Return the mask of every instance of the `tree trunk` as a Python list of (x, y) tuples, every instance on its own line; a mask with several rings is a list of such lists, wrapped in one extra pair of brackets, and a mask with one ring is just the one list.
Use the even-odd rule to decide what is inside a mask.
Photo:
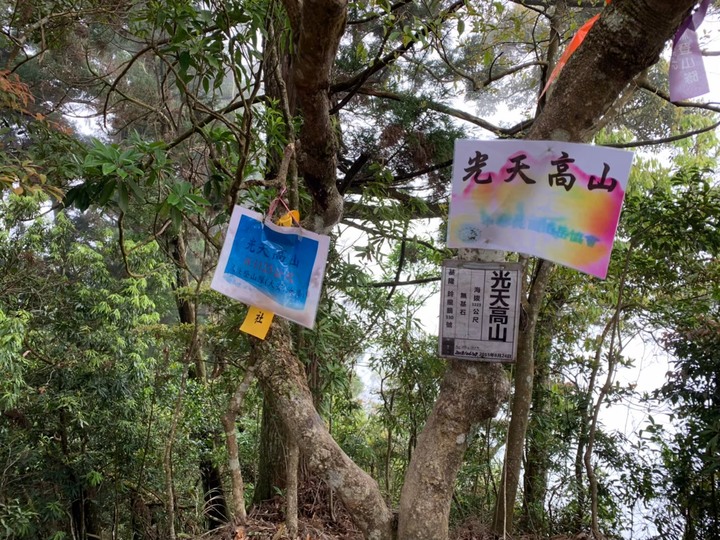
[(392, 524), (392, 514), (385, 504), (377, 482), (359, 468), (342, 450), (331, 437), (326, 426), (314, 407), (312, 397), (308, 387), (303, 367), (293, 352), (291, 337), (287, 322), (281, 319), (275, 322), (266, 340), (262, 341), (251, 338), (252, 347), (257, 359), (257, 375), (266, 393), (272, 395), (275, 410), (282, 423), (284, 434), (298, 446), (305, 459), (306, 465), (312, 473), (325, 481), (339, 496), (355, 523), (369, 540), (391, 540), (393, 535)]
[[(343, 199), (336, 186), (337, 170), (337, 142), (330, 114), (331, 102), (329, 93), (332, 69), (341, 38), (344, 34), (348, 4), (347, 0), (315, 0), (311, 1), (283, 0), (297, 44), (297, 53), (293, 59), (292, 80), (298, 106), (302, 113), (303, 121), (299, 138), (301, 143), (298, 153), (298, 171), (312, 196), (313, 206), (308, 228), (319, 233), (327, 233), (341, 220), (343, 208)], [(294, 95), (289, 89), (287, 94)]]
[(149, 507), (138, 492), (133, 492), (130, 497), (131, 528), (132, 532), (131, 540), (157, 540), (157, 534), (153, 527), (153, 523), (151, 511)]
[(463, 457), (473, 435), (473, 429), (479, 422), (494, 417), (509, 393), (509, 382), (502, 366), (498, 364), (485, 364), (469, 361), (452, 360), (449, 364), (442, 381), (439, 395), (419, 439), (408, 468), (400, 499), (398, 539), (403, 540), (444, 540), (448, 538), (448, 523), (450, 508), (456, 477), (462, 463)]
[(233, 501), (232, 510), (232, 515), (235, 521), (245, 524), (246, 518), (246, 513), (244, 495), (244, 484), (240, 468), (239, 451), (237, 437), (236, 420), (241, 408), (246, 394), (254, 378), (254, 358), (247, 367), (243, 379), (230, 399), (226, 413), (221, 417), (226, 437), (226, 444), (228, 455), (228, 464), (231, 480)]
[(519, 338), (515, 376), (515, 390), (512, 402), (510, 422), (503, 469), (496, 501), (493, 524), (494, 533), (503, 535), (512, 532), (515, 501), (524, 449), (524, 444), (532, 397), (534, 370), (534, 339), (537, 320), (540, 307), (553, 265), (545, 261), (540, 262), (528, 296), (525, 326), (521, 330)]
[(94, 500), (95, 495), (94, 490), (89, 490), (78, 483), (79, 487), (78, 497), (71, 502), (71, 516), (73, 523), (72, 527), (77, 533), (78, 540), (88, 540), (100, 538), (100, 526)]
[(285, 521), (288, 536), (292, 539), (296, 538), (298, 531), (298, 484), (299, 450), (298, 445), (293, 441), (289, 443), (286, 468), (287, 474), (286, 504)]
[(228, 522), (228, 511), (222, 486), (222, 481), (219, 468), (212, 460), (210, 455), (206, 454), (201, 458), (200, 467), (204, 498), (205, 508), (205, 514), (207, 518), (208, 530), (213, 530), (221, 527)]
[(259, 451), (258, 471), (253, 494), (253, 502), (258, 503), (272, 498), (280, 490), (285, 488), (287, 479), (286, 470), (285, 445), (280, 425), (281, 421), (269, 392), (264, 391), (261, 421)]
[[(184, 235), (181, 231), (170, 240), (170, 253), (176, 268), (176, 279), (174, 287), (176, 293), (175, 297), (180, 323), (189, 327), (196, 327), (196, 307), (194, 303), (176, 292), (180, 289), (187, 289), (192, 285), (188, 274), (187, 251)], [(190, 372), (190, 378), (204, 383), (206, 379), (206, 373), (205, 366), (195, 332), (193, 329), (193, 339), (188, 348), (187, 355), (193, 366)]]
[(549, 440), (555, 435), (543, 426), (546, 416), (554, 413), (548, 410), (548, 401), (553, 337), (558, 319), (557, 315), (567, 302), (569, 289), (561, 287), (547, 299), (539, 317), (538, 326), (540, 333), (536, 333), (535, 345), (536, 355), (535, 381), (533, 387), (532, 410), (528, 429), (530, 433), (527, 438), (526, 467), (524, 476), (523, 517), (523, 528), (527, 531), (541, 534), (545, 533), (545, 521), (544, 504), (547, 486), (547, 476), (550, 465)]
[[(558, 77), (551, 97), (531, 128), (527, 138), (579, 142), (589, 140), (597, 130), (597, 123), (632, 79), (638, 74), (657, 61), (666, 41), (671, 38), (683, 18), (695, 3), (690, 0), (618, 0), (607, 7)], [(534, 322), (531, 316), (527, 327), (520, 335), (515, 395), (502, 483), (497, 501), (493, 527), (496, 533), (511, 531), (514, 504), (516, 495), (531, 396), (534, 367)], [(537, 304), (530, 299), (528, 303), (531, 310), (538, 310), (544, 291), (538, 290)]]
[(545, 522), (544, 503), (547, 487), (547, 478), (550, 462), (548, 445), (553, 433), (543, 426), (544, 419), (554, 411), (548, 411), (548, 389), (551, 357), (552, 338), (555, 328), (556, 314), (564, 304), (564, 294), (560, 293), (560, 297), (546, 303), (546, 307), (538, 322), (541, 332), (536, 334), (536, 357), (535, 380), (533, 388), (531, 415), (528, 427), (527, 448), (523, 481), (523, 504), (522, 527), (525, 531), (541, 534), (545, 533)]
[[(222, 477), (218, 467), (209, 455), (202, 455), (200, 461), (199, 468), (203, 489), (203, 496), (205, 504), (205, 510), (208, 520), (208, 530), (213, 530), (225, 524), (229, 515), (222, 485)], [(205, 366), (197, 331), (197, 318), (196, 305), (181, 294), (176, 294), (176, 301), (180, 323), (192, 329), (192, 337), (186, 353), (186, 361), (190, 362), (189, 377), (204, 385), (207, 378)], [(170, 243), (171, 247), (170, 254), (176, 266), (176, 276), (175, 290), (186, 289), (192, 285), (188, 273), (187, 250), (184, 233), (181, 232), (171, 238)], [(216, 441), (212, 440), (212, 432), (204, 431), (194, 435), (195, 438), (207, 440), (213, 448)]]

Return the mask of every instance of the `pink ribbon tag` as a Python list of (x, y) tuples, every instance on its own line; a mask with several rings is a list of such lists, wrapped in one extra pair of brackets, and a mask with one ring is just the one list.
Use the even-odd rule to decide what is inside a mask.
[(704, 20), (710, 0), (703, 0), (695, 13), (685, 19), (674, 36), (669, 76), (670, 88), (670, 99), (675, 102), (693, 98), (709, 92), (709, 86), (699, 45), (696, 30)]

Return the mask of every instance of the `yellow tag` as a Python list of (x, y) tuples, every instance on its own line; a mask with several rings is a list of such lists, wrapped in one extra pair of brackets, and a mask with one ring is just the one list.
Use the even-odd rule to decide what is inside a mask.
[(292, 210), (277, 220), (277, 225), (285, 227), (289, 227), (293, 225), (293, 220), (299, 223), (300, 216), (299, 215), (299, 211), (295, 210)]
[(274, 313), (260, 309), (254, 306), (251, 306), (245, 319), (240, 328), (240, 330), (258, 338), (264, 340), (269, 330), (271, 324), (274, 317)]
[[(263, 310), (254, 306), (250, 306), (246, 317), (239, 330), (264, 340), (268, 332), (274, 317), (274, 313), (269, 311)], [(300, 218), (298, 210), (293, 210), (280, 218), (277, 222), (278, 225), (286, 227), (292, 226), (294, 220), (298, 222)]]

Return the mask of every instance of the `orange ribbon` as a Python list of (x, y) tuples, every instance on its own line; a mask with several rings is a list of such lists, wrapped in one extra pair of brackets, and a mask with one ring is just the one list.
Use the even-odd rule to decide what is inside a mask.
[[(598, 19), (599, 19), (600, 15), (599, 13), (587, 21), (580, 28), (573, 37), (568, 46), (561, 56), (553, 70), (547, 82), (540, 95), (541, 98), (545, 93), (551, 84), (557, 77), (562, 69), (568, 61), (570, 57), (584, 40), (587, 34)], [(610, 0), (606, 0), (606, 5), (610, 3)]]

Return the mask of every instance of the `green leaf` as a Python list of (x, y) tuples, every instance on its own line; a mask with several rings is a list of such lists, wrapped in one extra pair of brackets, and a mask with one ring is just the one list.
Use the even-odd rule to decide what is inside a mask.
[(119, 185), (118, 194), (118, 205), (123, 212), (127, 212), (129, 207), (129, 196), (127, 187), (124, 183)]
[(140, 200), (144, 200), (144, 195), (138, 184), (132, 179), (128, 179), (124, 182), (130, 189), (135, 197)]
[(180, 197), (177, 193), (173, 192), (171, 192), (168, 196), (166, 200), (167, 204), (174, 207), (178, 205), (180, 202)]
[(107, 176), (113, 172), (117, 169), (116, 165), (113, 163), (103, 163), (102, 166), (102, 174)]
[(189, 51), (185, 50), (178, 55), (178, 61), (180, 68), (182, 72), (187, 72), (187, 71), (191, 64), (191, 55)]
[(182, 224), (183, 219), (183, 215), (181, 211), (176, 207), (172, 207), (170, 210), (170, 217), (172, 221), (173, 226), (178, 230)]
[(117, 185), (117, 181), (113, 179), (106, 182), (97, 200), (98, 206), (103, 206), (107, 204), (107, 203), (114, 193)]

